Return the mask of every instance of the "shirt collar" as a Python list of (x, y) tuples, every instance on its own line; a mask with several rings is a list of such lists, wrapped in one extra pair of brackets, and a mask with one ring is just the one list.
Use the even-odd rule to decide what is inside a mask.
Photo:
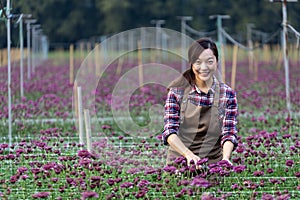
[[(210, 93), (214, 94), (215, 93), (216, 85), (218, 81), (214, 75), (213, 78), (213, 83), (211, 87), (208, 91), (208, 93)], [(201, 90), (195, 85), (197, 84), (194, 84), (191, 89), (190, 92), (191, 93), (192, 93), (196, 92), (200, 94), (201, 92)]]

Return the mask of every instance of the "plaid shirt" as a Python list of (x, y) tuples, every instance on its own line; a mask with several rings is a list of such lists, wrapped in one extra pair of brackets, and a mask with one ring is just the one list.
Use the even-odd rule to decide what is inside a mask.
[[(238, 146), (237, 136), (237, 127), (236, 129), (237, 121), (238, 107), (236, 95), (235, 91), (225, 84), (224, 83), (220, 83), (219, 117), (221, 121), (222, 130), (221, 145), (222, 147), (224, 142), (228, 140), (234, 144), (234, 149)], [(180, 106), (183, 96), (184, 92), (184, 88), (170, 88), (167, 97), (165, 105), (164, 125), (164, 129), (162, 133), (162, 138), (165, 145), (167, 145), (167, 139), (169, 135), (178, 133), (180, 122)], [(214, 94), (216, 86), (216, 78), (214, 77), (213, 85), (209, 90), (207, 94), (201, 91), (194, 85), (189, 93), (188, 98), (193, 104), (201, 106), (212, 106)]]

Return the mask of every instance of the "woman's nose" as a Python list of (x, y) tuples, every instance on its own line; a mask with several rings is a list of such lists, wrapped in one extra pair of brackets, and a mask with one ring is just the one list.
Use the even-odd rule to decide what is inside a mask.
[(202, 62), (199, 67), (200, 70), (207, 69), (208, 68), (205, 62)]

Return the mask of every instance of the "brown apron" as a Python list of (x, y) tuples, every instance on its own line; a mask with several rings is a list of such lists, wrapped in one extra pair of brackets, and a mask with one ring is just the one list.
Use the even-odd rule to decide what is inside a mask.
[[(193, 153), (201, 158), (208, 158), (208, 164), (212, 163), (216, 163), (222, 159), (221, 136), (221, 124), (219, 118), (218, 112), (220, 92), (220, 87), (217, 81), (214, 96), (213, 106), (201, 106), (195, 105), (188, 99), (188, 95), (190, 91), (190, 87), (185, 90), (182, 100), (180, 108), (180, 125), (179, 129), (178, 136), (187, 148), (189, 148)], [(167, 157), (167, 165), (171, 165), (176, 158), (180, 156), (180, 154), (174, 150), (170, 145), (169, 147)]]

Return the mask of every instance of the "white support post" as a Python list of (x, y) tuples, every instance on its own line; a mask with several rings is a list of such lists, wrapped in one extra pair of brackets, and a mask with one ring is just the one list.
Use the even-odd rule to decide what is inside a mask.
[(12, 109), (11, 104), (12, 104), (11, 95), (11, 54), (11, 31), (10, 22), (11, 24), (10, 15), (10, 0), (7, 0), (7, 8), (6, 12), (7, 20), (7, 56), (8, 68), (7, 66), (8, 72), (8, 128), (9, 128), (8, 132), (9, 142), (9, 146), (13, 145), (12, 144), (12, 112), (11, 114)]
[(24, 50), (23, 44), (24, 46), (23, 33), (23, 14), (20, 15), (19, 27), (19, 31), (20, 47), (20, 95), (22, 99), (24, 96), (23, 77), (23, 63), (24, 55), (23, 48)]
[(84, 136), (82, 135), (84, 135), (83, 130), (83, 115), (82, 117), (83, 113), (82, 100), (82, 91), (80, 86), (77, 87), (78, 103), (78, 117), (79, 123), (78, 121), (79, 135), (79, 142), (80, 144), (84, 144), (84, 139), (83, 141)]
[[(181, 20), (181, 55), (183, 58), (186, 53), (186, 45), (187, 47), (186, 40), (186, 21), (191, 20), (192, 20), (192, 17), (190, 16), (178, 16), (177, 18)], [(181, 72), (183, 73), (186, 69), (186, 60), (182, 58), (181, 61)]]
[(223, 51), (224, 45), (223, 37), (222, 32), (222, 19), (228, 19), (231, 17), (228, 15), (212, 15), (208, 17), (210, 18), (208, 19), (217, 19), (217, 23), (218, 39), (219, 48), (221, 53), (219, 56), (219, 61), (221, 68), (221, 75), (223, 80), (221, 81), (225, 82), (225, 57), (224, 52), (226, 51)]
[(283, 24), (282, 40), (283, 42), (283, 55), (284, 59), (285, 75), (285, 82), (286, 88), (285, 86), (286, 92), (286, 104), (288, 112), (288, 117), (291, 117), (291, 111), (290, 96), (289, 79), (289, 64), (288, 57), (287, 40), (287, 15), (286, 4), (286, 0), (285, 0), (282, 2), (282, 6)]
[(27, 79), (29, 80), (31, 77), (31, 49), (30, 51), (31, 47), (30, 47), (31, 45), (31, 32), (30, 25), (31, 23), (35, 23), (36, 21), (36, 19), (25, 20), (27, 32)]
[(285, 73), (285, 77), (286, 101), (286, 105), (288, 113), (288, 117), (291, 117), (291, 109), (290, 96), (289, 77), (289, 65), (288, 58), (287, 39), (288, 35), (287, 34), (287, 25), (288, 27), (287, 20), (287, 11), (286, 6), (287, 2), (297, 2), (297, 0), (270, 0), (270, 2), (281, 2), (282, 4), (282, 24), (283, 28), (282, 35), (283, 57), (284, 61)]
[(252, 27), (254, 27), (254, 24), (250, 23), (248, 23), (247, 26), (247, 36), (248, 48), (250, 49), (248, 55), (249, 69), (249, 73), (252, 74), (253, 70), (253, 62), (254, 56), (253, 49), (252, 34)]
[(91, 151), (91, 129), (90, 116), (89, 111), (90, 110), (86, 109), (84, 111), (85, 124), (86, 134), (86, 139), (87, 149), (90, 153)]

